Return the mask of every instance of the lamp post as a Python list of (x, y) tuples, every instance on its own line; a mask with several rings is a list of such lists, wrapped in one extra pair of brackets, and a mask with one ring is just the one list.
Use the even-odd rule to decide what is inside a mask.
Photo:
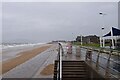
[(103, 35), (104, 31), (104, 16), (107, 14), (100, 12), (99, 15), (101, 15), (103, 17), (103, 21), (102, 34), (100, 40), (100, 47), (105, 47), (105, 39), (103, 38), (104, 34)]
[(81, 34), (81, 36), (81, 47), (83, 43), (82, 36)]
[(104, 36), (103, 32), (104, 34), (104, 27), (102, 27), (102, 36), (103, 44), (102, 44), (104, 49), (105, 45), (105, 40), (103, 36)]
[(74, 41), (74, 34), (72, 32), (72, 39), (73, 37), (72, 41)]

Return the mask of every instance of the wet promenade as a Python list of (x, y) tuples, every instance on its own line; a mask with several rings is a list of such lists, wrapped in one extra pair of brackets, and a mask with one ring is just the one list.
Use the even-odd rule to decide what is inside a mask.
[(43, 69), (44, 68), (48, 65), (50, 64), (54, 64), (54, 61), (57, 57), (57, 51), (58, 45), (53, 45), (53, 46), (40, 54), (31, 59), (20, 65), (11, 70), (4, 74), (3, 73), (3, 78), (52, 78), (53, 77), (53, 73), (52, 75), (41, 75), (40, 73)]
[[(98, 65), (98, 72), (104, 76), (105, 74), (106, 76), (106, 72), (107, 72), (109, 76), (115, 76), (110, 78), (114, 78), (113, 79), (115, 78), (113, 77), (120, 78), (120, 74), (119, 76), (120, 72), (120, 56), (118, 55), (119, 56), (113, 55), (111, 55), (110, 60), (108, 60), (110, 55), (105, 53), (100, 53), (100, 55), (99, 52), (93, 50), (92, 53), (91, 63), (90, 63), (93, 68), (97, 69), (96, 65)], [(71, 61), (75, 60), (79, 61), (80, 60), (86, 60), (85, 57), (86, 57), (86, 53), (87, 49), (83, 48), (78, 49), (80, 50), (78, 54), (77, 52), (77, 48), (76, 50), (77, 46), (73, 46), (72, 49), (72, 54), (67, 54), (67, 52), (65, 48), (65, 45), (63, 45), (64, 49), (64, 53), (62, 58), (64, 59), (62, 60), (73, 60)], [(99, 54), (99, 59), (98, 60), (99, 60), (97, 64), (97, 62), (98, 54)], [(76, 56), (79, 54), (81, 56)]]
[[(57, 48), (58, 50), (58, 44), (54, 44), (54, 45), (45, 51), (31, 59), (20, 65), (9, 71), (3, 75), (3, 78), (53, 78), (53, 74), (49, 75), (43, 75), (39, 73), (46, 67), (46, 66), (50, 64), (54, 64), (54, 62), (57, 58), (58, 54)], [(67, 51), (67, 47), (66, 49), (67, 44), (62, 44), (64, 53), (62, 55), (62, 60), (73, 60), (71, 61), (75, 60), (79, 61), (80, 60), (85, 60), (86, 53), (87, 49), (82, 48), (80, 49), (80, 53), (75, 53), (77, 52), (76, 50), (77, 46), (73, 46), (72, 49), (72, 54), (68, 54)], [(102, 67), (106, 68), (107, 59), (106, 58), (110, 57), (106, 54), (102, 53), (101, 52), (99, 61)], [(112, 61), (110, 64), (110, 67), (114, 70), (118, 72), (117, 74), (113, 73), (114, 75), (118, 76), (118, 73), (120, 73), (119, 69), (120, 65), (120, 64), (114, 64)], [(96, 62), (97, 56), (98, 53), (94, 51), (92, 53), (92, 61), (95, 62)], [(111, 57), (111, 61), (112, 60), (118, 63), (119, 63), (120, 59), (119, 61), (119, 57), (115, 56), (112, 55)], [(80, 54), (80, 56), (76, 56), (79, 54)], [(113, 72), (112, 70), (111, 72)]]

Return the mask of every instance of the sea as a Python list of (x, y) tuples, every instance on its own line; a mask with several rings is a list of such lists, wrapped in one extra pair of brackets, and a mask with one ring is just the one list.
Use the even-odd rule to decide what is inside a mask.
[(39, 47), (46, 44), (47, 43), (3, 43), (1, 44), (0, 45), (0, 62), (3, 61), (13, 58), (19, 56), (18, 54), (17, 56), (18, 53), (29, 50)]
[(13, 48), (18, 47), (22, 47), (35, 46), (43, 44), (46, 44), (44, 43), (4, 43), (0, 44), (0, 49), (4, 50), (5, 49)]

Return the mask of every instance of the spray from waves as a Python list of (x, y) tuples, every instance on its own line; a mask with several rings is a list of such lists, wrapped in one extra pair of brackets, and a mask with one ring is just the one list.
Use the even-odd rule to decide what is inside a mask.
[(25, 44), (21, 43), (11, 43), (13, 44), (9, 43), (4, 43), (0, 45), (0, 49), (5, 49), (18, 47), (23, 47), (32, 46), (32, 47), (44, 44), (46, 43), (23, 43)]

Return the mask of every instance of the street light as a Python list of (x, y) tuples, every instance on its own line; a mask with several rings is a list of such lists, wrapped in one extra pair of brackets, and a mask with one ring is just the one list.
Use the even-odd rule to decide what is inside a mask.
[(102, 27), (102, 35), (103, 45), (103, 49), (105, 46), (105, 39), (103, 38), (104, 34), (104, 27)]
[[(100, 47), (105, 47), (105, 41), (103, 37), (104, 27), (104, 17), (106, 14), (101, 12), (99, 13), (102, 17), (103, 15), (103, 27), (101, 28), (102, 30), (102, 34), (100, 40)], [(103, 39), (103, 43), (102, 41)]]
[(83, 43), (82, 36), (81, 34), (81, 36), (81, 47)]
[(72, 41), (74, 41), (74, 33), (72, 33), (72, 39), (73, 37)]

